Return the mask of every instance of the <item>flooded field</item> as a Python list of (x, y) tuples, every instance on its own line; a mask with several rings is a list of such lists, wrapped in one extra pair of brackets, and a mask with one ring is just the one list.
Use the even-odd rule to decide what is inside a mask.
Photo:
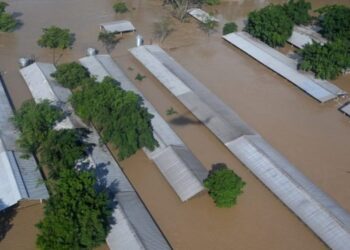
[[(204, 193), (182, 204), (153, 163), (141, 152), (120, 164), (174, 249), (326, 249), (325, 245), (251, 173), (202, 125), (128, 53), (127, 49), (135, 45), (135, 34), (126, 34), (111, 54), (145, 95), (199, 159), (209, 169), (213, 163), (224, 162), (244, 179), (247, 184), (235, 207), (230, 209), (217, 209), (208, 195)], [(183, 66), (236, 111), (249, 124), (305, 174), (349, 211), (350, 207), (350, 153), (350, 120), (335, 109), (340, 105), (336, 101), (321, 105), (291, 84), (221, 39), (219, 33), (208, 36), (200, 30), (195, 20), (190, 19), (185, 23), (173, 22), (175, 30), (161, 46)], [(18, 12), (18, 17), (24, 24), (19, 30), (11, 34), (0, 34), (0, 71), (16, 107), (31, 96), (19, 74), (17, 60), (21, 56), (35, 55), (38, 61), (52, 62), (52, 53), (48, 50), (39, 48), (36, 43), (43, 27), (54, 25), (70, 28), (76, 35), (76, 42), (72, 50), (65, 52), (59, 62), (75, 60), (83, 56), (87, 47), (95, 47), (104, 52), (97, 40), (98, 23), (125, 18), (130, 19), (145, 39), (145, 43), (158, 42), (153, 37), (153, 23), (169, 13), (161, 6), (161, 1), (127, 1), (130, 12), (117, 17), (112, 11), (113, 0), (12, 0), (9, 10)], [(0, 249), (35, 249), (35, 225), (42, 216), (42, 205), (35, 205), (32, 210), (21, 210), (14, 218), (12, 227), (0, 244)], [(241, 19), (251, 10), (267, 4), (267, 1), (232, 1), (210, 9), (219, 12), (224, 20)], [(336, 83), (345, 90), (350, 91), (350, 76), (339, 78)], [(350, 3), (346, 0), (340, 1), (312, 1), (315, 7), (334, 2)], [(165, 110), (172, 106), (179, 113), (174, 116), (165, 116)], [(133, 80), (138, 72), (147, 77), (141, 82)], [(14, 237), (22, 240), (17, 242)]]

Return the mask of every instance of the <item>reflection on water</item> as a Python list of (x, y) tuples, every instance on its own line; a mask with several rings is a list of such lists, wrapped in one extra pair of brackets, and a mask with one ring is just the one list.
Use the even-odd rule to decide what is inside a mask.
[[(306, 249), (322, 249), (326, 246), (302, 223), (269, 191), (203, 126), (140, 65), (127, 52), (128, 48), (135, 46), (135, 34), (126, 34), (111, 53), (133, 80), (137, 73), (148, 76), (141, 82), (135, 81), (135, 83), (208, 169), (215, 163), (224, 162), (238, 173), (247, 183), (243, 195), (239, 197), (238, 205), (231, 209), (217, 209), (207, 194), (203, 194), (186, 203), (181, 203), (154, 165), (140, 152), (122, 163), (123, 168), (145, 203), (170, 242), (175, 249), (219, 249), (260, 249)], [(321, 105), (278, 76), (230, 45), (221, 40), (219, 32), (209, 37), (198, 29), (198, 24), (189, 17), (189, 22), (180, 24), (174, 20), (175, 31), (161, 44), (177, 60), (228, 104), (234, 108), (241, 116), (308, 176), (350, 211), (350, 180), (349, 167), (350, 157), (348, 151), (350, 147), (349, 119), (342, 116), (336, 109), (337, 104), (333, 102)], [(89, 47), (95, 47), (104, 52), (103, 47), (97, 41), (98, 23), (129, 17), (139, 32), (145, 39), (145, 43), (156, 42), (153, 38), (153, 23), (169, 13), (163, 9), (159, 0), (132, 0), (127, 2), (131, 12), (118, 16), (112, 11), (113, 0), (12, 0), (9, 10), (19, 12), (24, 25), (15, 33), (7, 34), (0, 33), (0, 70), (16, 106), (31, 96), (18, 72), (18, 57), (33, 55), (40, 61), (52, 62), (52, 55), (49, 50), (38, 48), (36, 42), (41, 33), (41, 28), (51, 25), (66, 27), (76, 34), (76, 42), (73, 49), (64, 53), (61, 62), (75, 60), (85, 55), (85, 50)], [(269, 1), (227, 1), (221, 6), (207, 9), (221, 14), (222, 19), (229, 20), (241, 19), (252, 9), (266, 5)], [(27, 225), (26, 230), (22, 232), (12, 231), (8, 233), (9, 237), (19, 237), (28, 243), (28, 249), (33, 249), (35, 229), (27, 220), (21, 219), (17, 227)], [(14, 240), (0, 242), (0, 248), (19, 249)], [(335, 82), (350, 92), (349, 77), (343, 77)], [(173, 107), (179, 114), (172, 116), (165, 116), (168, 107)], [(41, 210), (29, 215), (33, 220), (41, 217)], [(332, 1), (312, 1), (316, 7)], [(337, 1), (347, 3), (347, 0)]]

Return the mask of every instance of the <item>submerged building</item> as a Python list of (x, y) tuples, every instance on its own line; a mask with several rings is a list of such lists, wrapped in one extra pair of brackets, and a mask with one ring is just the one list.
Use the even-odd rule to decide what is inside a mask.
[(1, 77), (0, 79), (0, 211), (14, 205), (19, 201), (24, 200), (38, 200), (47, 199), (49, 195), (38, 166), (33, 156), (31, 155), (27, 158), (23, 158), (22, 155), (23, 154), (17, 146), (16, 141), (19, 137), (19, 132), (14, 127), (10, 120), (13, 115), (13, 109), (11, 103), (4, 86)]

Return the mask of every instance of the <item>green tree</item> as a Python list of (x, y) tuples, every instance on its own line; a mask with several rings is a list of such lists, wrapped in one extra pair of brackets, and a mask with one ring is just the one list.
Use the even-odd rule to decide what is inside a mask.
[(290, 36), (291, 36), (293, 27), (293, 23), (289, 17), (286, 14), (281, 5), (275, 5), (271, 4), (266, 7), (259, 10), (249, 13), (248, 18), (248, 23), (245, 30), (253, 36), (258, 38), (269, 45), (273, 47), (279, 46), (283, 46)]
[(79, 116), (86, 121), (92, 122), (100, 132), (102, 140), (106, 143), (111, 142), (118, 148), (118, 155), (121, 160), (126, 158), (132, 155), (139, 149), (143, 147), (153, 150), (158, 144), (153, 135), (153, 129), (151, 123), (152, 116), (143, 105), (142, 98), (131, 91), (124, 91), (114, 79), (107, 77), (100, 83), (93, 83), (83, 86), (81, 91), (74, 92), (71, 98), (72, 105)]
[(329, 5), (331, 6), (326, 6), (317, 10), (319, 14), (319, 23), (322, 29), (321, 31), (322, 35), (331, 40), (341, 39), (345, 39), (350, 41), (350, 8), (342, 5)]
[(201, 1), (204, 2), (204, 3), (211, 6), (215, 5), (219, 5), (220, 4), (220, 0), (205, 0)]
[(100, 32), (98, 36), (98, 41), (102, 42), (102, 43), (105, 48), (108, 54), (109, 53), (115, 48), (115, 47), (119, 41), (120, 40), (116, 38), (114, 33), (110, 32), (102, 31), (104, 32)]
[(204, 185), (208, 190), (209, 195), (212, 197), (217, 207), (231, 207), (236, 204), (237, 197), (243, 192), (242, 190), (245, 185), (245, 183), (239, 176), (235, 174), (233, 170), (228, 169), (225, 164), (216, 164), (210, 172), (208, 176), (204, 181)]
[(68, 129), (64, 129), (62, 130), (54, 130), (50, 131), (47, 137), (43, 143), (40, 150), (40, 159), (42, 164), (48, 167), (49, 171), (49, 177), (54, 179), (58, 178), (60, 171), (67, 168), (73, 169), (78, 161), (83, 158), (86, 157), (87, 153), (88, 145), (84, 142), (85, 134), (82, 130)]
[(304, 25), (308, 24), (311, 20), (311, 15), (310, 17), (309, 12), (311, 9), (311, 3), (304, 0), (290, 0), (285, 4), (283, 6), (284, 10), (289, 18), (295, 23), (293, 24), (299, 25), (304, 24)]
[(229, 22), (225, 24), (223, 28), (223, 35), (224, 35), (238, 31), (237, 30), (237, 26), (235, 22)]
[(18, 111), (16, 111), (14, 116), (12, 120), (15, 126), (21, 133), (18, 142), (19, 146), (23, 149), (25, 154), (31, 153), (36, 154), (40, 146), (46, 138), (50, 130), (53, 128), (57, 121), (63, 118), (63, 113), (53, 106), (52, 106), (48, 100), (46, 100), (41, 103), (37, 104), (33, 101), (28, 101), (24, 103)]
[(333, 42), (329, 42), (323, 45), (315, 42), (311, 44), (308, 44), (299, 52), (302, 58), (299, 67), (303, 70), (307, 71), (311, 71), (315, 73), (316, 77), (324, 79), (334, 79), (344, 71), (350, 67), (350, 43), (344, 40), (337, 40)]
[(58, 65), (57, 68), (56, 72), (51, 75), (53, 77), (57, 80), (57, 82), (64, 86), (68, 88), (73, 89), (81, 85), (86, 79), (90, 77), (90, 75), (87, 69), (81, 65), (75, 62), (71, 62), (73, 63), (67, 63)]
[(74, 34), (71, 34), (69, 29), (63, 29), (59, 27), (55, 26), (51, 26), (51, 27), (43, 29), (43, 33), (39, 40), (37, 42), (40, 47), (49, 48), (53, 50), (53, 63), (56, 64), (56, 59), (55, 55), (56, 49), (60, 49), (64, 50), (71, 47), (73, 45), (74, 41)]
[(0, 2), (0, 32), (8, 32), (13, 31), (16, 27), (18, 23), (16, 19), (10, 14), (5, 12), (6, 8), (9, 5), (5, 2)]
[(0, 1), (0, 14), (4, 13), (6, 8), (7, 8), (8, 4), (8, 3), (2, 1), (1, 3)]
[(118, 2), (114, 4), (113, 7), (116, 13), (123, 13), (128, 12), (128, 10), (127, 6), (125, 2)]
[(105, 242), (105, 239), (110, 229), (108, 219), (112, 213), (108, 203), (107, 193), (104, 191), (99, 192), (95, 190), (96, 184), (96, 177), (91, 173), (86, 171), (80, 172), (73, 170), (64, 169), (60, 174), (58, 179), (51, 191), (51, 195), (45, 206), (45, 217), (37, 225), (39, 232), (37, 239), (37, 245), (39, 249), (46, 250), (70, 250), (91, 249), (100, 245)]

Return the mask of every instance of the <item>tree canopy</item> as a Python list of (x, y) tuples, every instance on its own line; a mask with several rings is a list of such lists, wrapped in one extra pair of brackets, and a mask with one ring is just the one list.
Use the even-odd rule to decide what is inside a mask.
[(0, 2), (0, 31), (3, 32), (9, 32), (13, 30), (14, 30), (17, 25), (18, 22), (17, 21), (11, 14), (5, 12), (6, 8), (9, 5), (5, 2)]
[(18, 142), (20, 146), (24, 151), (26, 153), (33, 153), (35, 154), (40, 146), (46, 138), (50, 130), (53, 128), (57, 121), (63, 118), (63, 113), (59, 110), (50, 104), (50, 103), (47, 99), (41, 103), (37, 104), (33, 101), (28, 101), (24, 103), (18, 111), (16, 111), (14, 116), (12, 119), (15, 126), (21, 133)]
[(51, 191), (51, 195), (45, 206), (45, 217), (37, 225), (39, 232), (37, 239), (37, 245), (39, 249), (46, 250), (70, 250), (91, 249), (98, 246), (103, 243), (110, 229), (108, 219), (111, 214), (111, 209), (108, 208), (108, 199), (106, 191), (97, 192), (95, 188), (96, 186), (96, 178), (91, 172), (85, 171), (80, 172), (70, 169), (65, 169), (60, 172), (58, 180)]
[(43, 29), (43, 33), (42, 35), (37, 42), (37, 44), (41, 47), (53, 49), (53, 61), (54, 65), (56, 63), (55, 58), (55, 49), (64, 49), (71, 48), (74, 42), (74, 35), (70, 33), (70, 29), (63, 29), (59, 27), (55, 26), (51, 26), (51, 27)]
[(339, 75), (345, 70), (350, 67), (350, 43), (345, 40), (338, 40), (333, 42), (329, 42), (323, 45), (315, 42), (311, 44), (308, 44), (299, 52), (302, 58), (301, 62), (299, 66), (302, 70), (315, 72), (316, 77), (324, 79), (334, 79)]
[(239, 176), (235, 174), (233, 170), (228, 169), (225, 164), (216, 164), (210, 172), (208, 176), (204, 181), (204, 185), (208, 190), (209, 195), (212, 197), (217, 207), (230, 207), (236, 204), (237, 198), (242, 192), (242, 190), (245, 185), (245, 183)]
[(98, 37), (98, 41), (102, 42), (102, 43), (105, 48), (108, 54), (111, 50), (113, 50), (119, 41), (120, 40), (116, 38), (114, 33), (110, 32), (103, 31), (99, 33)]
[(74, 129), (64, 129), (60, 130), (53, 130), (49, 132), (47, 137), (43, 143), (40, 150), (40, 155), (41, 163), (48, 167), (49, 171), (49, 178), (58, 179), (60, 171), (66, 168), (73, 169), (78, 161), (83, 158), (87, 156), (88, 145), (84, 142), (85, 134), (83, 131)]
[(248, 22), (245, 29), (247, 32), (273, 47), (279, 46), (283, 46), (290, 36), (291, 36), (293, 27), (293, 23), (284, 11), (283, 7), (279, 5), (274, 5), (272, 4), (257, 11), (249, 12), (248, 18)]
[(127, 6), (125, 2), (118, 2), (113, 5), (113, 9), (114, 9), (116, 13), (123, 13), (128, 12), (128, 10)]
[(237, 30), (237, 26), (235, 22), (229, 22), (225, 24), (223, 28), (223, 35), (224, 35), (238, 31)]
[(311, 9), (311, 3), (304, 0), (290, 0), (285, 4), (283, 6), (284, 10), (288, 17), (297, 25), (303, 24), (305, 25), (309, 23), (311, 19), (311, 15), (310, 17), (309, 12)]
[(73, 89), (81, 85), (86, 79), (90, 77), (90, 75), (87, 69), (81, 65), (75, 62), (71, 62), (73, 63), (67, 63), (58, 65), (57, 68), (56, 72), (52, 74), (52, 78), (53, 76), (57, 81), (59, 83), (63, 86), (68, 88)]
[(320, 15), (319, 18), (319, 23), (322, 29), (321, 31), (322, 35), (331, 40), (342, 39), (346, 39), (344, 40), (350, 41), (350, 8), (346, 6), (340, 5), (329, 5), (331, 6), (326, 6), (317, 10)]
[(72, 105), (79, 116), (86, 121), (92, 122), (101, 133), (102, 139), (105, 143), (112, 142), (118, 149), (118, 157), (122, 160), (132, 155), (139, 149), (143, 147), (153, 150), (158, 144), (153, 135), (153, 129), (151, 123), (152, 116), (143, 105), (141, 97), (130, 91), (125, 91), (119, 87), (117, 81), (107, 76), (101, 83), (92, 83), (83, 85), (82, 91), (74, 92), (71, 98)]

